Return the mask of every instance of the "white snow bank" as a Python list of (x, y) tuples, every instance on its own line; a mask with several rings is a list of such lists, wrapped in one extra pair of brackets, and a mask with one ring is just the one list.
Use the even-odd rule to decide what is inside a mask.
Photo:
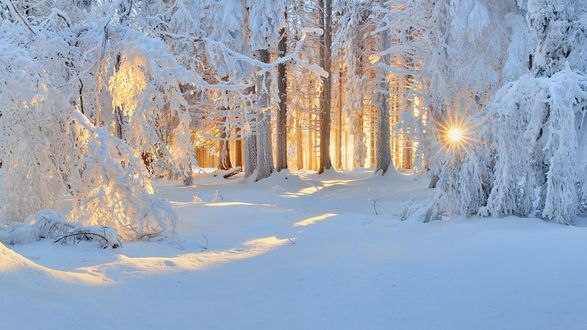
[[(587, 248), (587, 228), (557, 225), (534, 219), (509, 218), (503, 219), (455, 219), (427, 224), (397, 220), (402, 205), (411, 194), (419, 201), (428, 196), (427, 181), (413, 178), (377, 177), (364, 173), (330, 174), (324, 178), (308, 173), (286, 180), (278, 175), (256, 184), (242, 184), (237, 180), (210, 181), (203, 185), (196, 177), (196, 187), (185, 187), (167, 182), (159, 186), (162, 195), (170, 200), (181, 221), (178, 230), (184, 241), (131, 242), (116, 250), (100, 250), (83, 244), (74, 248), (58, 246), (46, 240), (13, 247), (15, 252), (0, 246), (0, 309), (2, 313), (0, 328), (37, 329), (81, 328), (86, 330), (119, 328), (144, 329), (428, 329), (586, 329), (584, 307), (587, 303), (587, 261), (582, 254)], [(218, 191), (223, 197), (222, 201), (211, 201)]]

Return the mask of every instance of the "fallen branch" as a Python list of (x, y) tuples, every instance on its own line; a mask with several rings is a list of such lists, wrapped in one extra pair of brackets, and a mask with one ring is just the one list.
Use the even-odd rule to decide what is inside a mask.
[(54, 243), (60, 243), (64, 245), (67, 243), (67, 238), (74, 238), (74, 243), (77, 243), (79, 241), (91, 241), (97, 238), (101, 239), (102, 248), (104, 249), (108, 247), (112, 247), (113, 249), (121, 247), (120, 241), (112, 242), (105, 236), (97, 233), (84, 231), (80, 231), (65, 235), (55, 240), (54, 239)]
[(224, 174), (223, 177), (225, 179), (227, 179), (241, 172), (242, 171), (240, 166), (238, 167), (236, 167), (228, 172), (229, 173)]

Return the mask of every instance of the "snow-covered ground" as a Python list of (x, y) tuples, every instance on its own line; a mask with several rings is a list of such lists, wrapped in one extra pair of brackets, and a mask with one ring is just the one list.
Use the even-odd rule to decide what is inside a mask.
[(201, 175), (196, 180), (197, 186), (186, 187), (166, 182), (159, 183), (159, 191), (172, 202), (181, 220), (178, 240), (128, 243), (119, 249), (102, 250), (92, 243), (64, 246), (47, 241), (8, 247), (0, 246), (0, 329), (409, 329), (587, 329), (587, 281), (587, 228), (556, 225), (533, 219), (455, 219), (427, 224), (397, 220), (402, 205), (412, 193), (417, 200), (424, 200), (429, 194), (426, 180), (399, 176), (379, 177), (365, 170), (341, 174), (277, 174), (259, 183), (247, 183), (243, 179), (227, 180)]

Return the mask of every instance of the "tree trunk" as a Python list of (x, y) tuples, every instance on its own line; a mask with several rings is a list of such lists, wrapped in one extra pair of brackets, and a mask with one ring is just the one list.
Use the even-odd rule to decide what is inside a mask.
[(331, 99), (331, 87), (332, 83), (331, 66), (331, 32), (332, 0), (318, 0), (319, 8), (323, 10), (323, 14), (319, 15), (319, 26), (323, 29), (323, 33), (320, 39), (320, 58), (322, 67), (328, 75), (327, 77), (322, 77), (322, 88), (320, 92), (320, 160), (318, 173), (322, 173), (327, 169), (332, 167), (330, 156), (330, 151)]
[[(279, 103), (279, 107), (276, 120), (277, 124), (276, 133), (277, 144), (276, 149), (276, 170), (279, 171), (288, 167), (287, 162), (287, 133), (286, 129), (287, 111), (287, 80), (286, 63), (278, 64), (278, 91), (280, 100)], [(280, 40), (278, 46), (279, 55), (284, 57), (287, 52), (287, 38), (286, 29), (285, 27), (280, 30)], [(287, 12), (285, 15), (287, 21)]]
[[(115, 136), (120, 139), (124, 138), (123, 137), (123, 115), (122, 110), (120, 106), (116, 106), (114, 110), (115, 132)], [(116, 56), (115, 63), (115, 73), (119, 71), (120, 70), (121, 60), (121, 55), (119, 52)]]
[(356, 168), (360, 167), (364, 167), (365, 155), (364, 131), (363, 122), (363, 113), (361, 112), (356, 115), (356, 123), (357, 127), (356, 133), (353, 137), (353, 149), (354, 147), (353, 156), (353, 167)]
[[(244, 132), (244, 136), (242, 138), (244, 142), (243, 159), (244, 174), (246, 178), (250, 177), (255, 171), (257, 166), (257, 143), (256, 139), (257, 131), (256, 129), (253, 131)], [(251, 35), (249, 24), (249, 8), (246, 0), (242, 0), (242, 4), (244, 9), (245, 14), (243, 18), (243, 25), (245, 28), (244, 47), (248, 47), (250, 40), (250, 33)], [(255, 127), (256, 122), (251, 122), (253, 123), (249, 123), (251, 127)]]
[(237, 139), (235, 142), (235, 166), (240, 167), (238, 166), (242, 167), (243, 165), (242, 143), (242, 137), (239, 137), (241, 129), (237, 127), (236, 131)]
[[(220, 132), (219, 139), (219, 143), (218, 168), (220, 170), (227, 170), (232, 168), (230, 157), (229, 142), (227, 139), (226, 127), (221, 127)], [(224, 117), (223, 121), (227, 120)]]
[(335, 142), (335, 151), (336, 149), (335, 158), (335, 168), (342, 169), (342, 135), (343, 127), (342, 123), (343, 111), (343, 83), (344, 71), (341, 66), (341, 68), (339, 72), (338, 91), (337, 118), (336, 116), (337, 126)]
[(296, 112), (295, 122), (296, 128), (296, 154), (297, 156), (296, 161), (297, 169), (299, 170), (304, 168), (303, 153), (303, 143), (302, 118), (302, 114), (299, 109)]
[(254, 172), (256, 168), (257, 156), (257, 150), (256, 133), (248, 133), (248, 135), (244, 137), (244, 155), (243, 162), (245, 177), (250, 177)]
[[(273, 165), (271, 139), (270, 118), (267, 108), (270, 102), (269, 95), (270, 90), (269, 73), (265, 73), (261, 76), (257, 77), (256, 88), (256, 94), (258, 102), (257, 106), (258, 106), (260, 113), (258, 114), (256, 147), (257, 155), (256, 167), (257, 171), (256, 181), (269, 177), (274, 169)], [(262, 49), (257, 51), (257, 55), (259, 60), (265, 63), (269, 63), (270, 59), (270, 55), (268, 49)]]
[[(389, 96), (389, 82), (387, 78), (387, 73), (385, 68), (379, 67), (377, 69), (376, 87), (377, 95), (377, 108), (376, 143), (376, 172), (381, 171), (382, 176), (386, 173), (391, 163), (390, 136), (390, 111), (388, 102)], [(390, 41), (388, 32), (386, 30), (381, 33), (380, 47), (380, 51), (386, 51), (390, 46)], [(389, 55), (385, 55), (381, 58), (385, 65), (389, 65), (390, 57)]]

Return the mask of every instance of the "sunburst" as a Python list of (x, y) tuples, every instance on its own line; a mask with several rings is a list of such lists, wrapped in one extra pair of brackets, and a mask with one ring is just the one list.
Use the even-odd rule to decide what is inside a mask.
[(460, 115), (450, 111), (440, 119), (434, 121), (436, 127), (439, 134), (440, 143), (445, 147), (440, 149), (451, 153), (451, 158), (454, 159), (465, 153), (469, 155), (476, 149), (476, 147), (481, 141), (473, 136), (478, 125), (475, 125), (465, 113)]

